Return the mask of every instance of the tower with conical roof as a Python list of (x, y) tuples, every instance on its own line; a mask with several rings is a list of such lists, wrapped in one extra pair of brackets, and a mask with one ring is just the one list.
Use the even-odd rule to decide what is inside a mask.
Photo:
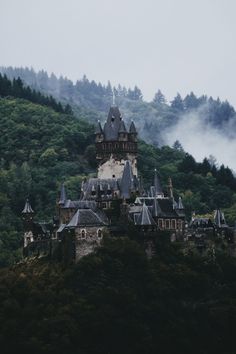
[(35, 214), (33, 209), (32, 208), (28, 198), (27, 197), (25, 204), (25, 205), (21, 213), (24, 227), (24, 247), (25, 247), (30, 243), (34, 241), (33, 234), (33, 219)]
[(131, 122), (130, 127), (128, 127), (122, 117), (118, 107), (113, 104), (110, 108), (106, 121), (103, 127), (99, 121), (95, 130), (96, 154), (96, 158), (98, 162), (98, 179), (122, 178), (126, 160), (128, 160), (131, 166), (133, 175), (137, 177), (137, 133), (135, 125), (133, 121)]

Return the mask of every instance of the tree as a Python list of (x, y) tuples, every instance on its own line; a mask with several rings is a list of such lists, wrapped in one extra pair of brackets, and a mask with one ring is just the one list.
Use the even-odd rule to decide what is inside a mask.
[(130, 98), (128, 99), (139, 101), (137, 100), (142, 100), (143, 95), (142, 94), (141, 90), (136, 86), (135, 85), (134, 90), (128, 89), (127, 98)]
[(184, 103), (182, 98), (180, 94), (178, 92), (177, 94), (173, 100), (171, 102), (171, 108), (175, 109), (181, 112), (185, 111), (184, 110)]
[(160, 89), (159, 89), (155, 95), (153, 99), (153, 103), (158, 107), (160, 107), (166, 104), (166, 99), (164, 95), (162, 93)]
[(176, 140), (173, 145), (173, 149), (180, 151), (184, 151), (184, 150), (180, 142), (178, 141), (180, 140)]

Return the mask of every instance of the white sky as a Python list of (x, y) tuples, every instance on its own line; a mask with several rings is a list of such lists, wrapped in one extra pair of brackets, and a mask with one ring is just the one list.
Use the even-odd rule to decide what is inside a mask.
[(45, 0), (0, 0), (0, 65), (9, 66), (31, 66), (37, 70), (44, 69), (57, 75), (61, 74), (73, 80), (80, 79), (84, 73), (91, 79), (105, 83), (110, 80), (113, 85), (119, 83), (129, 86), (139, 85), (147, 101), (151, 99), (159, 87), (170, 100), (178, 91), (183, 95), (193, 90), (197, 95), (204, 94), (227, 99), (236, 107), (236, 0)]

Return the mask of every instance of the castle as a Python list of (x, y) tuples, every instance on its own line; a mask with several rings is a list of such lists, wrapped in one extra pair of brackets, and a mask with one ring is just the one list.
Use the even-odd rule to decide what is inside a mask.
[(138, 173), (137, 161), (138, 149), (138, 134), (133, 120), (128, 128), (117, 106), (113, 105), (110, 109), (104, 127), (98, 122), (95, 132), (96, 157), (98, 164), (97, 177), (84, 180), (81, 186), (81, 192), (79, 200), (68, 200), (64, 183), (61, 187), (60, 197), (57, 203), (58, 217), (50, 224), (34, 222), (34, 212), (28, 199), (22, 212), (22, 216), (24, 224), (24, 253), (26, 257), (36, 255), (52, 255), (59, 250), (62, 258), (76, 262), (82, 257), (94, 251), (100, 246), (105, 233), (113, 236), (126, 235), (128, 225), (132, 225), (143, 238), (147, 254), (152, 255), (152, 238), (158, 237), (163, 231), (168, 231), (172, 241), (184, 237), (186, 224), (184, 207), (181, 198), (176, 202), (174, 198), (171, 177), (168, 181), (168, 195), (164, 195), (160, 179), (156, 170), (154, 170), (153, 184), (148, 191), (145, 191)]

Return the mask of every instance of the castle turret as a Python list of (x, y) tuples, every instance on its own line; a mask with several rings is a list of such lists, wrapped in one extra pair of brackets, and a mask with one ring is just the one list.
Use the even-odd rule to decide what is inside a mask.
[(32, 208), (28, 198), (27, 197), (24, 208), (22, 211), (22, 218), (26, 226), (27, 225), (28, 225), (33, 222), (33, 218), (35, 213), (34, 212)]
[(95, 131), (96, 138), (95, 139), (96, 142), (102, 142), (104, 139), (104, 135), (102, 127), (100, 122), (98, 119), (97, 125)]
[(125, 124), (123, 120), (123, 118), (120, 122), (120, 125), (118, 133), (118, 140), (121, 141), (128, 141), (128, 135)]
[(35, 214), (33, 209), (32, 208), (28, 198), (27, 197), (24, 208), (22, 211), (22, 218), (24, 226), (24, 247), (26, 247), (29, 243), (34, 241), (33, 234), (33, 219)]
[(129, 131), (130, 135), (130, 140), (136, 142), (137, 142), (137, 131), (134, 123), (132, 120)]

